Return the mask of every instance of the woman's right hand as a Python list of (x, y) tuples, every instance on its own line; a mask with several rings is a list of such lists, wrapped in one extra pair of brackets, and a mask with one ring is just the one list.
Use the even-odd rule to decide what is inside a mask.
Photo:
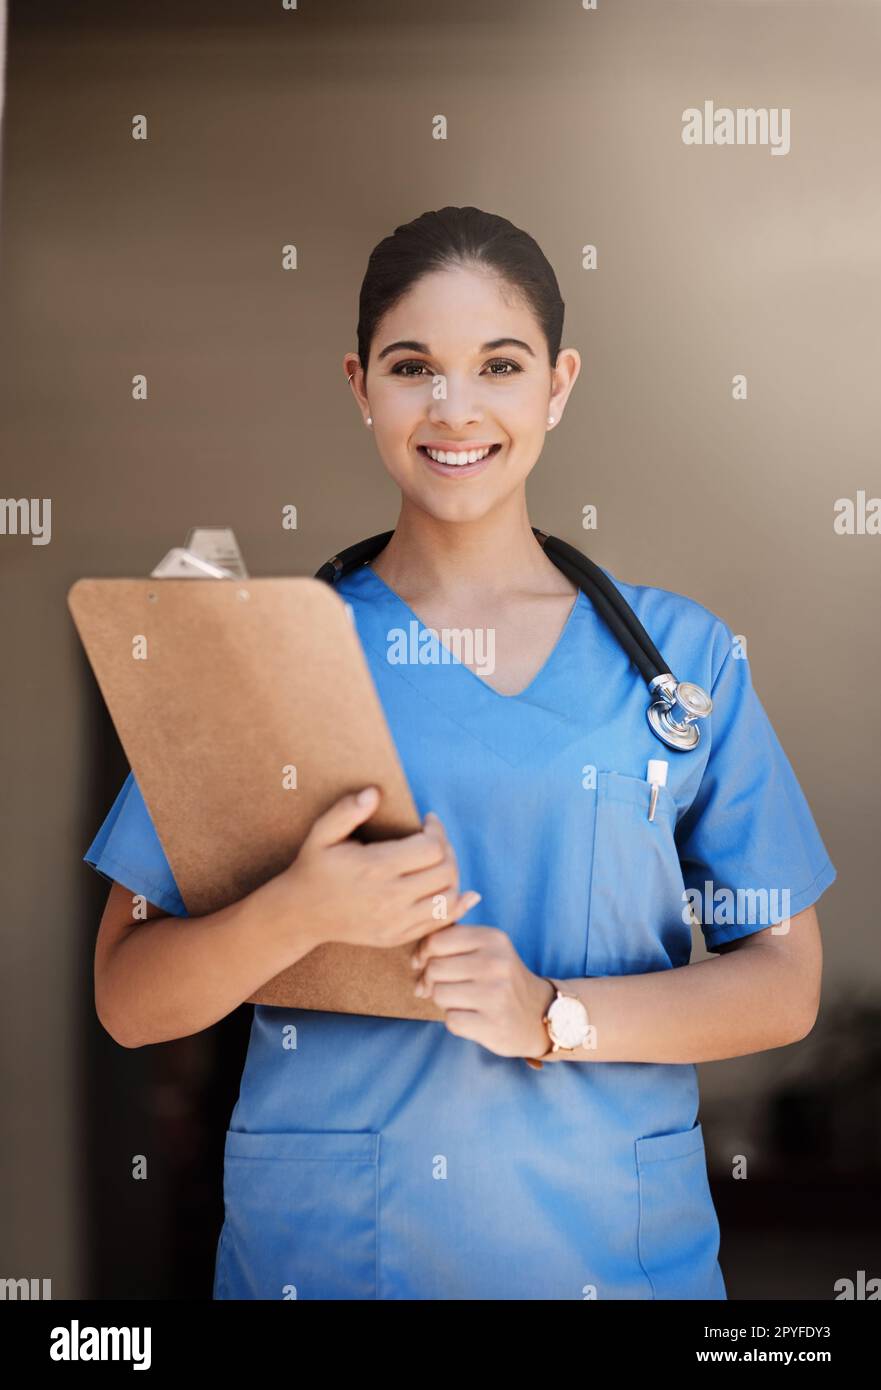
[(439, 818), (428, 812), (421, 831), (402, 838), (363, 843), (349, 836), (374, 813), (381, 795), (375, 787), (342, 797), (314, 822), (293, 863), (270, 882), (274, 890), (274, 909), (288, 921), (292, 932), (305, 932), (316, 945), (329, 942), (386, 947), (405, 945), (457, 920), (480, 900), (480, 893), (459, 893), (457, 860)]

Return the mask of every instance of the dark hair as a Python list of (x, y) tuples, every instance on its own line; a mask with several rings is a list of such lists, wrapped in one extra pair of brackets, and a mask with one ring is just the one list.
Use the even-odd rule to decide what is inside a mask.
[(458, 267), (486, 268), (501, 277), (522, 294), (541, 326), (547, 342), (550, 364), (555, 365), (561, 342), (565, 307), (553, 269), (535, 239), (504, 218), (473, 207), (449, 207), (425, 213), (408, 223), (399, 226), (372, 250), (360, 291), (357, 333), (359, 361), (366, 374), (372, 341), (380, 319), (427, 273)]

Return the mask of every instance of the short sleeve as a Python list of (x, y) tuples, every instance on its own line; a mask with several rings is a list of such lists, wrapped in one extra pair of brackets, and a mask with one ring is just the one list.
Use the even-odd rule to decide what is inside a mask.
[(783, 921), (814, 903), (837, 876), (798, 780), (752, 684), (748, 660), (736, 654), (733, 633), (719, 620), (715, 643), (725, 651), (712, 687), (711, 742), (707, 763), (694, 801), (677, 825), (676, 834), (684, 883), (709, 951)]
[(133, 773), (130, 771), (101, 827), (83, 857), (86, 862), (106, 878), (117, 881), (134, 893), (138, 893), (171, 915), (187, 916), (185, 906)]

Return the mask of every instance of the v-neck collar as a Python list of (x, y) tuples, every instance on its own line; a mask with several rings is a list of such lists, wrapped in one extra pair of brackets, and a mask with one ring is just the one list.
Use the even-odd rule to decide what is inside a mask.
[[(462, 662), (452, 653), (444, 664), (455, 664), (482, 687), (487, 689), (500, 700), (511, 700), (528, 699), (546, 671), (550, 667), (559, 648), (563, 645), (573, 621), (577, 609), (584, 599), (583, 591), (579, 590), (558, 638), (543, 664), (525, 687), (521, 690), (512, 694), (506, 694), (496, 689), (492, 684), (476, 674), (466, 663)], [(428, 625), (424, 623), (410, 606), (368, 564), (363, 568), (374, 582), (382, 587), (386, 592), (406, 613), (410, 621), (417, 623), (420, 630), (428, 630)], [(437, 641), (442, 645), (439, 632)]]
[(357, 601), (351, 605), (360, 640), (381, 660), (382, 668), (412, 687), (415, 692), (514, 767), (529, 758), (548, 740), (569, 742), (577, 733), (577, 726), (570, 718), (573, 683), (577, 686), (576, 669), (583, 656), (583, 646), (599, 619), (586, 595), (580, 589), (557, 641), (540, 669), (524, 689), (509, 696), (498, 691), (450, 652), (447, 660), (396, 664), (388, 660), (391, 630), (409, 632), (411, 622), (419, 633), (428, 628), (403, 599), (366, 564), (338, 582), (340, 597)]

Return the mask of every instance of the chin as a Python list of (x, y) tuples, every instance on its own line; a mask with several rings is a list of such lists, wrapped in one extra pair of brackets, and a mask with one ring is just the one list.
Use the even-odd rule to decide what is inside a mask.
[(500, 499), (493, 497), (441, 497), (413, 491), (405, 494), (409, 505), (440, 522), (455, 523), (470, 523), (479, 521), (492, 512)]

